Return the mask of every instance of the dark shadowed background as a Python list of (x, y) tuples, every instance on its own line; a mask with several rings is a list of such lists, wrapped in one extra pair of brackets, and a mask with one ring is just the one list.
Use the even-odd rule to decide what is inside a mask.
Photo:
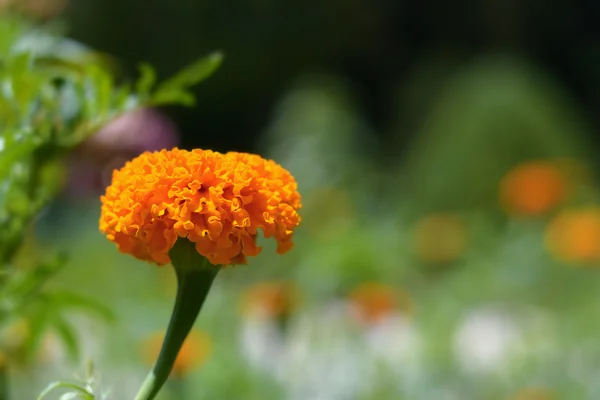
[[(170, 74), (199, 55), (217, 49), (223, 50), (228, 58), (217, 75), (197, 88), (198, 107), (193, 109), (173, 109), (168, 111), (182, 130), (184, 145), (246, 150), (254, 149), (254, 139), (269, 120), (274, 104), (298, 75), (315, 72), (335, 73), (350, 80), (361, 107), (380, 136), (391, 136), (390, 122), (398, 120), (396, 88), (406, 84), (416, 69), (443, 64), (450, 69), (483, 52), (500, 51), (523, 55), (566, 87), (597, 124), (600, 95), (600, 48), (598, 19), (600, 3), (590, 0), (577, 2), (558, 0), (553, 2), (509, 0), (452, 1), (432, 0), (426, 1), (310, 0), (299, 2), (264, 0), (221, 2), (201, 0), (88, 0), (71, 2), (66, 11), (71, 36), (100, 50), (115, 55), (132, 75), (139, 61), (147, 61), (155, 65), (163, 76)], [(410, 131), (403, 134), (392, 133), (402, 142)]]

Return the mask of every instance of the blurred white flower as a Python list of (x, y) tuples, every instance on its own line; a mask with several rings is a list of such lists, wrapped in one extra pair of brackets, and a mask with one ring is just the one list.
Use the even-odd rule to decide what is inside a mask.
[(386, 379), (396, 379), (399, 387), (413, 383), (421, 378), (422, 344), (415, 325), (401, 314), (393, 314), (368, 327), (358, 324), (352, 312), (352, 306), (349, 302), (341, 301), (330, 304), (324, 308), (299, 314), (290, 322), (286, 337), (273, 320), (259, 313), (246, 316), (243, 322), (241, 340), (243, 352), (250, 364), (273, 377), (284, 387), (290, 400), (353, 400), (362, 393), (369, 393)]
[(566, 356), (566, 374), (570, 379), (583, 385), (588, 386), (590, 390), (594, 389), (596, 391), (600, 390), (600, 385), (594, 383), (599, 381), (600, 373), (598, 367), (600, 364), (600, 341), (595, 339), (587, 339), (579, 344), (573, 349), (568, 352)]
[(353, 399), (370, 387), (373, 365), (364, 346), (361, 346), (360, 339), (353, 327), (349, 312), (345, 304), (333, 304), (323, 311), (307, 314), (298, 320), (296, 325), (291, 329), (286, 348), (286, 356), (278, 378), (287, 389), (289, 400), (338, 400)]
[(284, 348), (284, 339), (274, 320), (255, 316), (246, 316), (242, 322), (240, 342), (242, 353), (251, 366), (272, 376), (277, 374), (283, 361), (285, 351)]
[(500, 371), (504, 369), (513, 357), (524, 346), (522, 332), (509, 315), (501, 311), (489, 308), (483, 308), (468, 313), (459, 326), (455, 333), (453, 343), (455, 356), (460, 367), (469, 373), (486, 373)]
[(369, 327), (365, 334), (365, 338), (368, 350), (372, 355), (401, 380), (407, 383), (415, 381), (420, 376), (422, 364), (422, 340), (412, 320), (399, 313), (397, 313), (381, 320)]
[(425, 399), (446, 400), (461, 400), (465, 399), (465, 396), (457, 391), (457, 390), (451, 387), (441, 387), (437, 388), (424, 389), (421, 393), (421, 398)]

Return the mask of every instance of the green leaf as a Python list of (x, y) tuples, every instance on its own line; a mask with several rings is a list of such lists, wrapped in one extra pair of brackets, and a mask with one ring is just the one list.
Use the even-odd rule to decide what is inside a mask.
[(0, 57), (3, 57), (9, 54), (10, 51), (19, 37), (27, 27), (16, 19), (12, 18), (3, 18), (0, 21)]
[(94, 120), (103, 117), (108, 113), (111, 103), (111, 97), (114, 85), (112, 77), (105, 71), (101, 68), (95, 65), (88, 66), (87, 74), (89, 79), (85, 101), (88, 103), (90, 112), (89, 119)]
[(41, 307), (29, 318), (30, 324), (30, 330), (29, 339), (27, 340), (26, 355), (27, 359), (32, 359), (37, 353), (40, 347), (43, 338), (51, 321), (50, 320), (47, 307)]
[(120, 112), (128, 111), (136, 106), (138, 101), (132, 94), (131, 88), (130, 84), (126, 83), (126, 84), (119, 88), (114, 92), (113, 101), (113, 107)]
[(75, 390), (75, 393), (81, 395), (81, 398), (85, 400), (94, 400), (95, 398), (94, 394), (90, 392), (83, 387), (67, 382), (57, 381), (59, 382), (54, 382), (49, 385), (37, 398), (37, 400), (42, 400), (52, 392), (58, 389), (68, 389)]
[(160, 84), (151, 98), (149, 104), (155, 106), (170, 104), (177, 104), (190, 107), (195, 105), (195, 98), (193, 94), (186, 90), (192, 86), (203, 81), (213, 74), (221, 64), (224, 56), (219, 52), (215, 52), (207, 57), (200, 59), (184, 69), (173, 77)]
[(189, 92), (173, 89), (169, 89), (167, 90), (162, 90), (155, 93), (150, 101), (150, 105), (155, 106), (170, 104), (177, 104), (185, 106), (190, 107), (194, 106), (196, 101), (194, 95)]
[(39, 57), (35, 61), (35, 66), (46, 73), (50, 77), (62, 77), (66, 76), (75, 79), (85, 75), (85, 66), (79, 63), (53, 55)]
[(55, 315), (52, 319), (52, 325), (56, 330), (66, 349), (70, 357), (75, 361), (78, 357), (79, 353), (79, 349), (77, 335), (75, 331), (71, 325), (62, 317)]
[(158, 88), (157, 92), (174, 89), (186, 89), (203, 81), (212, 75), (221, 64), (223, 59), (223, 54), (220, 52), (215, 52), (197, 61), (184, 69), (176, 75), (162, 83)]
[(73, 400), (78, 398), (79, 397), (79, 393), (75, 392), (70, 392), (63, 394), (60, 398), (60, 400)]
[(83, 296), (79, 294), (67, 291), (54, 291), (49, 295), (53, 304), (59, 307), (73, 307), (85, 310), (94, 313), (106, 321), (111, 322), (115, 320), (115, 315), (111, 309), (98, 301), (88, 297)]
[(139, 95), (143, 98), (147, 97), (152, 89), (156, 82), (156, 73), (153, 67), (147, 63), (143, 63), (139, 65), (140, 76), (138, 80), (135, 85), (135, 89), (138, 95)]

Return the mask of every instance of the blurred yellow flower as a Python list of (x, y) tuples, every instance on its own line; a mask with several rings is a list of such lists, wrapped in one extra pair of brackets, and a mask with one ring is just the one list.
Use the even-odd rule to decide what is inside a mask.
[[(29, 318), (21, 317), (9, 324), (0, 331), (0, 348), (3, 354), (10, 362), (11, 366), (15, 367), (23, 367), (27, 368), (30, 361), (27, 358), (28, 346), (31, 345), (32, 334), (31, 330), (32, 323)], [(49, 330), (42, 333), (40, 340), (40, 344), (36, 350), (35, 357), (35, 361), (41, 364), (55, 362), (61, 347), (61, 343), (55, 332)]]
[(591, 207), (577, 210), (567, 210), (560, 213), (551, 221), (546, 230), (545, 239), (547, 247), (551, 254), (561, 261), (570, 262), (591, 262), (600, 261), (600, 208)]
[[(211, 352), (211, 339), (207, 334), (201, 331), (194, 330), (190, 332), (179, 352), (176, 359), (171, 373), (175, 376), (182, 377), (191, 370), (204, 364), (209, 357)], [(158, 357), (164, 338), (164, 332), (156, 332), (145, 339), (142, 344), (141, 349), (141, 354), (143, 359), (148, 365), (152, 365)]]
[(29, 321), (25, 318), (18, 318), (11, 323), (4, 327), (0, 333), (0, 349), (5, 357), (11, 360), (11, 363), (22, 364), (25, 360), (26, 347), (31, 337), (31, 330)]
[(568, 185), (567, 179), (559, 163), (543, 161), (532, 161), (518, 165), (506, 174), (500, 184), (500, 204), (507, 213), (513, 215), (533, 216), (545, 213), (560, 204), (566, 196)]
[(263, 282), (251, 286), (244, 294), (242, 298), (242, 309), (245, 314), (256, 314), (272, 318), (284, 317), (288, 315), (298, 306), (299, 300), (299, 295), (295, 286), (290, 282)]
[(551, 400), (556, 399), (552, 392), (546, 389), (542, 388), (536, 388), (532, 387), (530, 388), (526, 388), (522, 389), (512, 396), (509, 400)]
[(440, 213), (429, 215), (417, 222), (414, 232), (414, 246), (417, 258), (423, 262), (434, 264), (441, 264), (453, 262), (459, 258), (465, 251), (467, 244), (467, 231), (462, 219), (458, 216), (453, 214)]
[(256, 256), (262, 249), (255, 243), (259, 228), (265, 237), (274, 237), (278, 244), (278, 253), (284, 253), (292, 247), (293, 230), (301, 223), (298, 213), (301, 204), (296, 182), (290, 173), (274, 162), (255, 155), (234, 152), (223, 154), (207, 150), (185, 151), (176, 148), (170, 151), (146, 152), (130, 161), (121, 169), (113, 172), (112, 183), (101, 198), (102, 206), (100, 229), (110, 240), (116, 243), (120, 251), (162, 265), (170, 263), (169, 251), (178, 238), (186, 238), (194, 243), (197, 251), (214, 265), (241, 264), (246, 262), (246, 256)]
[(386, 317), (397, 311), (407, 314), (412, 313), (413, 303), (410, 295), (402, 290), (377, 282), (366, 282), (357, 286), (349, 295), (349, 299), (359, 321), (368, 325), (379, 322)]
[(30, 329), (30, 325), (29, 321), (25, 318), (18, 318), (13, 322), (5, 327), (2, 331), (0, 335), (2, 343), (2, 347), (10, 352), (11, 350), (16, 349), (21, 349), (24, 345), (29, 339), (31, 334)]

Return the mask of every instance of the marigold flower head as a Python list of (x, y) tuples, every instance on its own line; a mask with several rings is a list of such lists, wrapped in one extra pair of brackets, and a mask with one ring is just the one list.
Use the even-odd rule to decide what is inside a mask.
[(393, 313), (395, 311), (403, 312), (407, 314), (411, 313), (413, 304), (410, 296), (405, 292), (399, 289), (396, 289), (384, 284), (376, 282), (366, 282), (359, 285), (350, 293), (349, 298), (359, 320), (366, 324), (376, 323)]
[(467, 246), (467, 231), (463, 221), (458, 215), (440, 213), (427, 216), (417, 222), (414, 233), (414, 247), (417, 258), (421, 261), (432, 264), (442, 264), (452, 262), (459, 258), (464, 252)]
[(154, 262), (161, 265), (170, 263), (169, 251), (178, 238), (185, 238), (194, 243), (197, 251), (215, 265), (239, 264), (246, 262), (246, 257), (258, 255), (262, 249), (255, 242), (260, 229), (266, 238), (273, 237), (278, 243), (277, 253), (286, 253), (292, 246), (293, 231), (300, 223), (299, 211), (301, 204), (296, 182), (291, 174), (273, 161), (264, 159), (256, 155), (232, 152), (224, 154), (200, 149), (189, 151), (176, 149), (168, 151), (146, 152), (130, 161), (122, 168), (113, 172), (112, 183), (101, 198), (102, 206), (100, 229), (110, 240), (116, 243), (120, 251), (131, 254), (140, 259)]
[[(179, 352), (175, 361), (172, 371), (173, 375), (181, 377), (194, 368), (201, 366), (208, 358), (211, 352), (211, 339), (206, 333), (195, 330), (189, 334)], [(147, 364), (152, 365), (159, 355), (164, 338), (164, 332), (157, 332), (147, 337), (143, 342), (140, 350), (143, 359)]]
[(285, 317), (297, 307), (299, 302), (299, 295), (294, 285), (289, 282), (263, 282), (252, 286), (243, 294), (242, 305), (243, 311), (250, 314), (255, 313), (272, 318)]
[(503, 179), (500, 185), (500, 203), (507, 213), (512, 214), (529, 216), (542, 214), (557, 206), (566, 197), (568, 186), (567, 178), (559, 163), (539, 161), (531, 161), (519, 165), (512, 169)]
[(562, 261), (569, 262), (595, 262), (600, 261), (600, 208), (586, 208), (577, 210), (566, 210), (558, 214), (550, 223), (547, 228), (545, 237), (548, 250), (557, 258)]

